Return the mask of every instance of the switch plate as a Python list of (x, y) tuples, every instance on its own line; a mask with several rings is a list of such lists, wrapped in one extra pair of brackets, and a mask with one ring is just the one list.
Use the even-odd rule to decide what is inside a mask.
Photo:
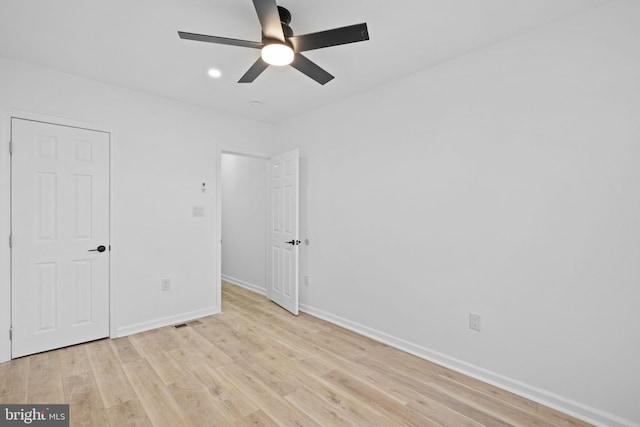
[(195, 217), (203, 217), (205, 216), (204, 211), (204, 206), (193, 206), (193, 212), (192, 216)]
[(169, 279), (163, 279), (161, 283), (161, 290), (164, 291), (169, 291), (171, 286), (171, 280)]
[(469, 313), (469, 328), (476, 331), (480, 332), (481, 330), (481, 316), (478, 314), (473, 313)]

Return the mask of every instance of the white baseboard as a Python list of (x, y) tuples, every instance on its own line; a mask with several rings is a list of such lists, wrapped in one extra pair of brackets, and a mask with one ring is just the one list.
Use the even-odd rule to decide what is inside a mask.
[(223, 274), (221, 279), (230, 283), (241, 287), (259, 294), (266, 296), (267, 292), (266, 288), (263, 288), (254, 284), (229, 276)]
[(117, 336), (112, 338), (121, 337), (150, 330), (196, 319), (220, 313), (220, 307), (213, 307), (202, 310), (195, 311), (153, 320), (119, 328), (117, 328)]
[(595, 425), (605, 427), (640, 427), (638, 424), (614, 415), (524, 383), (487, 370), (474, 365), (454, 358), (363, 325), (304, 304), (300, 304), (300, 310), (304, 312), (401, 350), (497, 387)]

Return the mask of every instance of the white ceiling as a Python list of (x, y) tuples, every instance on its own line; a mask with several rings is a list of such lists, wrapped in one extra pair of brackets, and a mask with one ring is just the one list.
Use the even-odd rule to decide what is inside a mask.
[[(371, 41), (306, 52), (306, 56), (336, 77), (323, 87), (291, 67), (270, 67), (251, 85), (236, 82), (260, 55), (258, 50), (178, 39), (177, 30), (242, 39), (260, 41), (260, 26), (251, 0), (0, 0), (0, 55), (6, 56), (116, 85), (269, 122), (276, 122), (390, 81), (604, 3), (606, 0), (406, 0), (393, 2), (378, 0), (280, 0), (279, 4), (289, 9), (293, 16), (291, 26), (298, 35), (367, 21)], [(206, 75), (210, 67), (220, 68), (223, 76), (215, 81)], [(251, 106), (253, 100), (262, 101), (261, 107)]]

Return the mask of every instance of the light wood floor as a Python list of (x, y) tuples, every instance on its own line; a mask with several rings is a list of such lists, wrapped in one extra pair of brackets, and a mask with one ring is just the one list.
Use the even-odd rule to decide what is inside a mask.
[(482, 426), (583, 426), (587, 424), (555, 411), (304, 314), (295, 318), (263, 297), (223, 282), (223, 314), (200, 319), (181, 328), (167, 327), (114, 340), (103, 340), (22, 358), (0, 365), (0, 403), (71, 403), (71, 425), (102, 426), (231, 426), (235, 425), (328, 426)]

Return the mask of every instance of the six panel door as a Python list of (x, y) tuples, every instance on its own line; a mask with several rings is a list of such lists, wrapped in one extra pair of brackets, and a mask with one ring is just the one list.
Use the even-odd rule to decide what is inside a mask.
[(12, 163), (12, 358), (106, 337), (109, 333), (109, 135), (104, 132), (13, 118), (11, 124), (13, 148)]
[(271, 158), (270, 163), (270, 198), (269, 221), (270, 225), (268, 259), (268, 288), (269, 298), (297, 316), (299, 308), (299, 281), (298, 276), (299, 242), (299, 150), (294, 150)]

